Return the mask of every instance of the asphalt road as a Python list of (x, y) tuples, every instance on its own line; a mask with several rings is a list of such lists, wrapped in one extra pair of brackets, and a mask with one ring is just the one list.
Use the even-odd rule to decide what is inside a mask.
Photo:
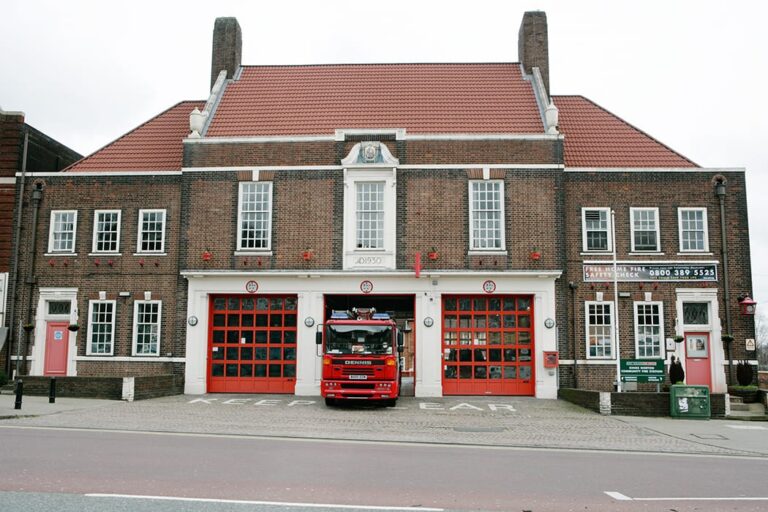
[[(68, 429), (3, 427), (0, 439), (0, 511), (91, 510), (147, 510), (339, 510), (414, 509), (529, 511), (556, 510), (618, 511), (623, 510), (768, 510), (768, 492), (756, 484), (768, 471), (768, 460), (758, 458), (536, 449), (428, 444), (282, 439), (222, 435), (122, 432)], [(130, 498), (123, 495), (206, 499), (211, 501), (186, 501)], [(237, 500), (255, 503), (232, 503)]]

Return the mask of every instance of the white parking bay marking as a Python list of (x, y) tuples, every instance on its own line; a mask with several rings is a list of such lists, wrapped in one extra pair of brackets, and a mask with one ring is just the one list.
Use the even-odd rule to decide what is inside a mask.
[(757, 425), (734, 425), (730, 424), (725, 426), (735, 429), (748, 430), (768, 430), (766, 427)]
[(604, 491), (604, 493), (618, 501), (768, 501), (768, 497), (748, 497), (744, 496), (736, 497), (657, 497), (635, 498), (630, 497), (615, 491)]
[(378, 510), (391, 511), (410, 511), (412, 510), (434, 512), (442, 512), (446, 509), (438, 508), (431, 508), (418, 506), (412, 507), (382, 506), (356, 505), (332, 504), (308, 503), (280, 502), (221, 499), (195, 498), (164, 496), (132, 495), (90, 493), (83, 495), (87, 497), (153, 500), (176, 501), (215, 503), (263, 505), (290, 507), (323, 508), (342, 509)]

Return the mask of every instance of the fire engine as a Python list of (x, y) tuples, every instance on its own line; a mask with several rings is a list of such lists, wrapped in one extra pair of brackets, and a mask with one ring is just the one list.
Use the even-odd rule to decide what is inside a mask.
[(352, 311), (332, 311), (331, 317), (316, 334), (316, 341), (322, 360), (322, 370), (321, 393), (327, 405), (332, 405), (342, 399), (355, 399), (376, 401), (387, 406), (394, 406), (400, 393), (401, 381), (400, 354), (403, 349), (403, 333), (399, 332), (393, 319), (387, 313), (377, 313), (374, 308), (353, 308)]

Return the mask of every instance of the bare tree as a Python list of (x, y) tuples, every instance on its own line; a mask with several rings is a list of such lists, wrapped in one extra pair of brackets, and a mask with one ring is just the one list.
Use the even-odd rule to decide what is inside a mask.
[(757, 349), (757, 356), (759, 369), (764, 370), (768, 370), (768, 312), (764, 309), (758, 309), (755, 319), (755, 330)]

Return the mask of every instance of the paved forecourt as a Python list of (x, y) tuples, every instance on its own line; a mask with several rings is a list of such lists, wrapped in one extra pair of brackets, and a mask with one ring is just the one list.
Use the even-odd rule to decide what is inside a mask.
[(32, 426), (289, 437), (304, 438), (437, 443), (552, 448), (732, 455), (768, 456), (768, 427), (763, 423), (730, 422), (726, 420), (683, 420), (667, 418), (640, 418), (603, 416), (564, 401), (514, 397), (401, 398), (394, 409), (356, 402), (348, 406), (327, 407), (320, 397), (298, 397), (290, 395), (251, 395), (209, 394), (201, 396), (184, 395), (132, 402), (58, 398), (55, 404), (48, 404), (46, 397), (24, 397), (22, 411), (13, 410), (13, 395), (0, 396), (0, 426)]

